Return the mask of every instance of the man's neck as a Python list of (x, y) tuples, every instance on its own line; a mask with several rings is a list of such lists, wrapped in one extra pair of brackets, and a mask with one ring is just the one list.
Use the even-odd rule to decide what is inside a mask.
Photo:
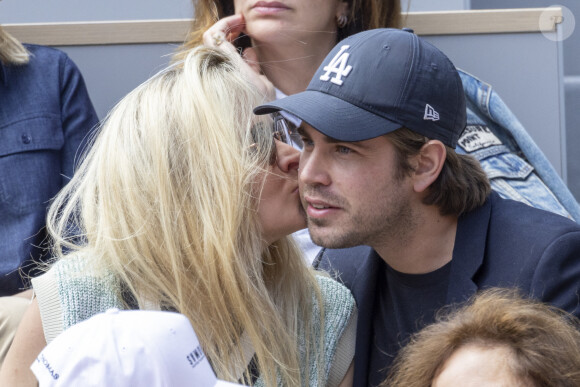
[(454, 249), (458, 218), (454, 216), (441, 216), (435, 207), (431, 206), (418, 222), (411, 232), (404, 238), (393, 238), (389, 241), (372, 246), (383, 260), (391, 267), (399, 272), (411, 274), (422, 274), (435, 271), (451, 261)]

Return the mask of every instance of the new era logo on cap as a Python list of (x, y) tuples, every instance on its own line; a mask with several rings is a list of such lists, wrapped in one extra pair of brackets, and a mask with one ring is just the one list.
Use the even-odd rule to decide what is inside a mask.
[(424, 115), (423, 119), (425, 120), (438, 121), (439, 119), (439, 114), (433, 107), (426, 103)]

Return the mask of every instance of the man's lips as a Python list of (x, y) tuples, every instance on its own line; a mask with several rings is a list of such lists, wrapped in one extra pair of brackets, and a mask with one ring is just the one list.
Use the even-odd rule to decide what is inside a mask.
[(306, 204), (306, 211), (309, 217), (317, 218), (329, 215), (332, 212), (339, 210), (339, 207), (336, 207), (329, 203), (324, 201), (306, 197), (305, 196), (304, 201)]

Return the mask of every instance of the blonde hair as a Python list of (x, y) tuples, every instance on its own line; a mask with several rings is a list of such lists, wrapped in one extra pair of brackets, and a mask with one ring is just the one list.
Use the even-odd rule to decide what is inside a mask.
[(26, 64), (29, 62), (30, 54), (28, 50), (15, 38), (4, 29), (0, 25), (0, 60), (3, 64), (20, 65)]
[[(58, 196), (49, 211), (48, 230), (55, 240), (54, 251), (58, 258), (80, 254), (95, 263), (96, 268), (112, 273), (119, 279), (125, 300), (135, 300), (141, 309), (152, 303), (184, 314), (189, 318), (219, 378), (236, 382), (238, 369), (249, 371), (243, 357), (241, 343), (247, 338), (255, 351), (259, 372), (269, 386), (276, 385), (277, 376), (288, 386), (308, 384), (300, 370), (298, 337), (306, 335), (306, 357), (323, 357), (316, 349), (322, 339), (313, 335), (309, 323), (313, 307), (313, 290), (321, 306), (320, 293), (313, 273), (306, 267), (295, 244), (288, 236), (267, 247), (262, 239), (257, 210), (260, 192), (272, 146), (271, 119), (253, 116), (252, 109), (264, 99), (239, 71), (241, 58), (198, 46), (189, 53), (184, 61), (153, 77), (126, 96), (110, 113), (74, 178)], [(299, 323), (304, 327), (299, 334)]]
[(506, 348), (512, 357), (506, 364), (515, 380), (526, 381), (525, 385), (563, 387), (580, 386), (580, 323), (576, 317), (559, 309), (536, 300), (522, 298), (515, 289), (495, 289), (491, 288), (474, 297), (461, 309), (440, 315), (438, 321), (414, 335), (410, 343), (405, 346), (398, 355), (387, 379), (381, 386), (399, 387), (421, 387), (430, 386), (434, 378), (440, 373), (445, 362), (458, 349), (471, 344), (487, 348)]

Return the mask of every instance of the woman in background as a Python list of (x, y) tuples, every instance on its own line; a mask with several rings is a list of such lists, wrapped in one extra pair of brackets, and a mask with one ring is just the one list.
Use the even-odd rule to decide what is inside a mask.
[(401, 22), (401, 9), (399, 0), (305, 0), (277, 1), (239, 0), (193, 0), (195, 15), (190, 34), (176, 57), (182, 57), (189, 49), (203, 43), (210, 44), (223, 43), (227, 46), (231, 43), (243, 50), (246, 58), (253, 64), (255, 69), (262, 73), (271, 81), (278, 91), (278, 98), (305, 90), (316, 70), (327, 54), (339, 41), (353, 34), (369, 29), (385, 27), (399, 27)]
[(439, 317), (438, 321), (418, 332), (407, 346), (402, 349), (395, 362), (389, 377), (381, 386), (400, 387), (448, 387), (460, 385), (487, 386), (574, 387), (580, 385), (580, 323), (577, 318), (558, 309), (535, 300), (521, 298), (515, 290), (491, 289), (476, 296), (463, 308)]
[(219, 379), (261, 386), (315, 386), (348, 385), (355, 343), (340, 341), (356, 328), (355, 304), (348, 290), (329, 278), (317, 276), (304, 266), (299, 250), (286, 235), (306, 226), (299, 201), (297, 175), (299, 152), (283, 142), (283, 118), (255, 118), (251, 110), (265, 98), (241, 71), (242, 57), (199, 46), (188, 53), (184, 61), (157, 75), (126, 96), (108, 116), (74, 179), (57, 197), (50, 210), (48, 228), (55, 242), (54, 255), (58, 260), (47, 273), (32, 281), (37, 297), (24, 318), (0, 374), (0, 385), (36, 385), (28, 368), (43, 347), (65, 328), (112, 307), (128, 309), (156, 309), (176, 311), (188, 317)]

